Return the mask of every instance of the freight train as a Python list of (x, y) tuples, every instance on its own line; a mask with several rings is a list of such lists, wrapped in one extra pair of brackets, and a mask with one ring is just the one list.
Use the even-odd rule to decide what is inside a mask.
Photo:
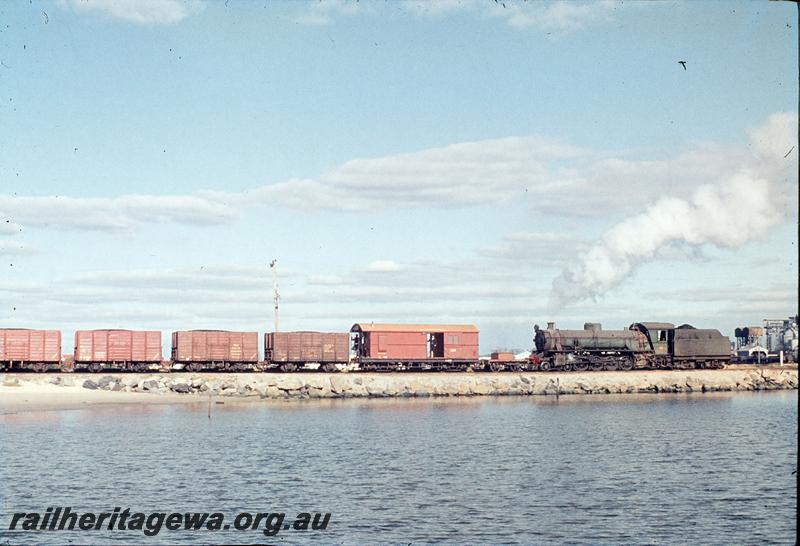
[(479, 331), (475, 325), (399, 324), (356, 323), (348, 332), (277, 332), (263, 334), (264, 359), (260, 361), (258, 333), (215, 330), (193, 330), (172, 332), (170, 360), (163, 359), (161, 331), (83, 330), (75, 332), (73, 355), (62, 355), (60, 330), (0, 329), (0, 370), (65, 371), (101, 372), (108, 370), (133, 371), (274, 371), (290, 372), (313, 369), (328, 372), (341, 371), (493, 371), (558, 370), (563, 371), (698, 368), (720, 368), (730, 361), (730, 341), (717, 330), (698, 329), (686, 324), (676, 327), (669, 323), (642, 322), (632, 324), (627, 330), (605, 330), (597, 323), (586, 323), (583, 330), (558, 330), (552, 322), (545, 331), (535, 326), (534, 350), (528, 359), (514, 359), (502, 352), (487, 359), (479, 356)]

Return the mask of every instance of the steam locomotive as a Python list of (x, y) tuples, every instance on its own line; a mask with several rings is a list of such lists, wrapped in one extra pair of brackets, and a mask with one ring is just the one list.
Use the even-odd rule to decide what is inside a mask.
[(547, 330), (541, 330), (536, 325), (534, 341), (537, 349), (531, 357), (536, 360), (536, 368), (540, 370), (573, 370), (578, 371), (595, 370), (671, 369), (694, 368), (723, 368), (731, 359), (730, 340), (715, 329), (699, 329), (687, 324), (676, 327), (672, 323), (660, 322), (640, 322), (632, 324), (627, 330), (603, 330), (600, 323), (585, 323), (583, 330), (556, 330), (554, 323), (548, 323)]

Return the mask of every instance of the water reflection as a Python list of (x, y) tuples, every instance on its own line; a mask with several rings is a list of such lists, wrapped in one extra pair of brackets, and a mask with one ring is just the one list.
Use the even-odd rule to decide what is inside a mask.
[[(111, 406), (72, 411), (17, 414), (0, 418), (0, 477), (4, 530), (10, 511), (37, 510), (60, 504), (99, 511), (125, 505), (139, 510), (282, 511), (332, 511), (332, 522), (324, 535), (281, 533), (272, 542), (343, 542), (560, 543), (678, 542), (749, 543), (766, 540), (794, 544), (796, 495), (797, 400), (795, 392), (741, 394), (594, 396), (349, 400), (275, 402), (226, 400), (224, 405), (213, 405), (209, 421), (207, 400), (176, 406)], [(10, 542), (88, 541), (142, 542), (141, 534), (4, 535)], [(207, 535), (163, 532), (148, 543), (207, 542), (260, 542), (264, 535), (233, 532)]]

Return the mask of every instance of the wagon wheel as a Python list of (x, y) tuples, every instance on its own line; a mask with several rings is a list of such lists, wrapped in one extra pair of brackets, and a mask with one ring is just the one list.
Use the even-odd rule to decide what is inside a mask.
[(492, 372), (497, 372), (501, 370), (501, 365), (497, 363), (493, 362), (489, 362), (489, 370)]
[(336, 365), (332, 363), (324, 363), (320, 368), (323, 372), (328, 373), (332, 373), (336, 371)]
[(88, 368), (88, 371), (94, 373), (98, 373), (103, 371), (103, 365), (99, 363), (91, 363)]
[(280, 365), (280, 370), (283, 372), (294, 372), (297, 368), (295, 364), (291, 363), (284, 363)]
[(186, 367), (187, 370), (191, 372), (197, 372), (201, 370), (201, 366), (199, 363), (191, 362)]
[(625, 371), (629, 371), (633, 369), (634, 367), (634, 363), (632, 359), (630, 358), (621, 358), (619, 361), (618, 365), (619, 369)]
[(568, 372), (573, 370), (573, 365), (571, 362), (567, 361), (561, 366), (561, 370), (564, 371)]
[(47, 365), (44, 363), (34, 363), (32, 366), (33, 371), (38, 373), (45, 372), (47, 369)]
[(594, 360), (589, 362), (589, 369), (592, 371), (599, 371), (603, 370), (604, 367), (602, 362)]

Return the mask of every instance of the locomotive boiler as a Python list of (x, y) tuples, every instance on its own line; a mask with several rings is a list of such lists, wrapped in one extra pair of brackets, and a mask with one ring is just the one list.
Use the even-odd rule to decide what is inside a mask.
[(709, 329), (699, 329), (687, 324), (676, 327), (672, 323), (660, 322), (641, 322), (632, 324), (627, 330), (603, 330), (599, 323), (584, 323), (584, 330), (559, 330), (550, 322), (546, 330), (540, 330), (536, 327), (536, 357), (540, 362), (538, 368), (542, 370), (610, 370), (698, 368), (721, 368), (730, 360), (730, 341), (717, 330)]

